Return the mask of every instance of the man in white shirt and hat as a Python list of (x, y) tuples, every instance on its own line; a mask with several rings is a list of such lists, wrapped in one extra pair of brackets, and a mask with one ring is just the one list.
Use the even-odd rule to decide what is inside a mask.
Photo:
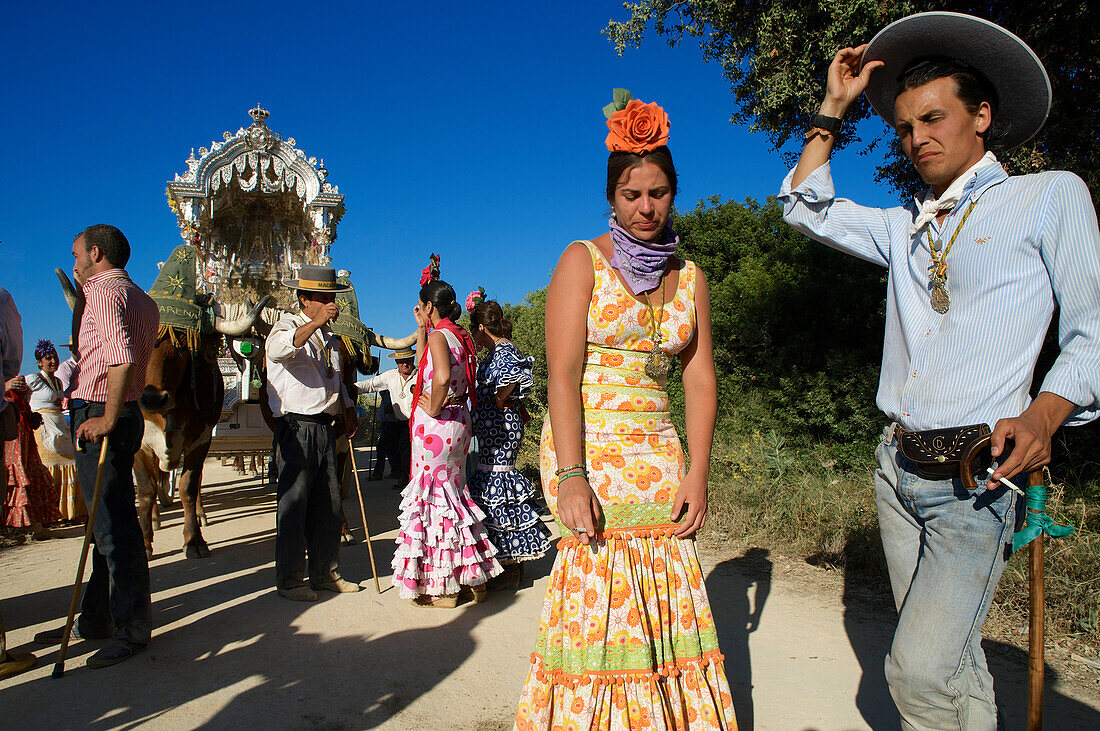
[[(991, 149), (1010, 149), (1037, 134), (1051, 106), (1051, 87), (1043, 64), (1022, 40), (991, 22), (958, 13), (932, 12), (908, 16), (883, 29), (868, 45), (840, 50), (829, 67), (826, 97), (811, 124), (799, 163), (784, 181), (779, 195), (786, 221), (811, 238), (888, 269), (885, 341), (877, 404), (893, 423), (884, 430), (876, 454), (875, 486), (881, 536), (899, 619), (884, 671), (904, 729), (993, 729), (999, 726), (993, 686), (979, 633), (1011, 548), (1018, 498), (1000, 480), (1039, 469), (1049, 461), (1052, 434), (1059, 428), (1095, 419), (1100, 408), (1100, 233), (1090, 193), (1079, 176), (1059, 170), (1009, 177)], [(928, 189), (908, 206), (870, 208), (834, 195), (829, 159), (843, 115), (862, 92), (891, 128)], [(976, 470), (980, 488), (968, 493), (960, 480), (960, 455), (990, 429), (995, 471)], [(1036, 360), (1057, 303), (1060, 352), (1034, 399), (1029, 396)]]
[(388, 357), (396, 360), (396, 367), (373, 377), (356, 383), (357, 392), (380, 392), (388, 395), (389, 405), (380, 418), (381, 425), (377, 456), (374, 471), (374, 479), (381, 479), (385, 459), (389, 458), (391, 475), (398, 483), (395, 487), (404, 486), (409, 480), (409, 471), (411, 448), (409, 429), (409, 419), (413, 409), (412, 401), (416, 377), (415, 348), (409, 347), (391, 353)]
[[(334, 294), (347, 288), (337, 282), (333, 267), (302, 266), (298, 278), (283, 283), (296, 291), (300, 312), (284, 314), (272, 328), (265, 345), (268, 400), (275, 422), (273, 442), (277, 488), (276, 584), (279, 595), (296, 601), (316, 601), (320, 589), (340, 593), (360, 591), (360, 585), (344, 580), (339, 573), (339, 541), (343, 515), (336, 461), (334, 425), (343, 419), (350, 439), (357, 425), (354, 406), (341, 377), (344, 366), (329, 323), (339, 316)], [(306, 556), (308, 551), (308, 584)]]

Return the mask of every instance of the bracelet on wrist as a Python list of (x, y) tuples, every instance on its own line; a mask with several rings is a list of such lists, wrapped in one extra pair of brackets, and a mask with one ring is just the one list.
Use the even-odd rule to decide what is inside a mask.
[(828, 140), (834, 137), (833, 133), (817, 128), (811, 128), (803, 135), (807, 142), (815, 137), (820, 137), (824, 140)]
[(576, 477), (582, 477), (587, 479), (587, 474), (582, 470), (572, 470), (556, 477), (559, 485), (569, 479)]
[(835, 134), (839, 132), (842, 126), (842, 118), (830, 116), (816, 112), (810, 119), (810, 126), (830, 133)]
[(584, 466), (583, 463), (579, 463), (567, 466), (556, 470), (555, 475), (559, 476), (566, 472), (574, 470), (584, 470)]

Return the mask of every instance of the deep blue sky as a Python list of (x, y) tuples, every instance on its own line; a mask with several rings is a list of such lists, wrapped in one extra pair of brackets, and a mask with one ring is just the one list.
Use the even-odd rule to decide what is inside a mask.
[[(0, 193), (0, 284), (11, 292), (23, 316), (26, 350), (23, 372), (33, 371), (33, 343), (41, 336), (64, 342), (70, 318), (52, 269), (71, 270), (71, 236), (90, 223), (109, 222), (123, 229), (134, 248), (128, 271), (146, 290), (156, 276), (156, 266), (181, 240), (164, 195), (165, 183), (183, 169), (189, 152), (251, 122), (246, 111), (259, 102), (272, 113), (267, 125), (324, 162), (347, 207), (332, 253), (335, 266), (352, 270), (365, 323), (398, 336), (410, 332), (419, 273), (431, 251), (441, 255), (443, 276), (461, 296), (482, 284), (492, 298), (513, 302), (546, 283), (562, 248), (572, 239), (596, 236), (605, 229), (603, 114), (614, 86), (629, 88), (637, 98), (662, 104), (672, 119), (670, 143), (681, 179), (678, 207), (686, 211), (701, 197), (763, 198), (776, 192), (786, 167), (764, 137), (728, 123), (734, 104), (718, 66), (704, 63), (694, 42), (672, 49), (655, 35), (620, 59), (601, 32), (609, 19), (627, 18), (619, 2), (586, 0), (531, 7), (513, 3), (260, 3), (246, 7), (222, 3), (117, 3), (102, 11), (87, 3), (15, 4), (6, 13), (3, 49), (5, 111), (0, 126), (5, 151)], [(889, 204), (888, 192), (871, 184), (874, 159), (844, 152), (835, 171), (841, 192), (869, 203)]]

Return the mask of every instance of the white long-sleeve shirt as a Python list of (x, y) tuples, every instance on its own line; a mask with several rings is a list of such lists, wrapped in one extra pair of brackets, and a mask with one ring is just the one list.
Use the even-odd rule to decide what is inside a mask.
[(356, 383), (356, 388), (361, 392), (376, 392), (387, 391), (396, 416), (400, 421), (407, 421), (412, 413), (412, 402), (416, 379), (415, 371), (407, 378), (403, 377), (396, 368), (384, 372), (373, 377)]
[[(294, 347), (293, 340), (297, 329), (308, 321), (302, 314), (284, 314), (272, 328), (265, 345), (269, 405), (275, 418), (290, 413), (312, 415), (327, 413), (339, 416), (353, 404), (341, 379), (341, 363), (335, 337), (330, 328), (324, 326), (315, 331), (302, 347)], [(331, 365), (332, 375), (327, 374)]]

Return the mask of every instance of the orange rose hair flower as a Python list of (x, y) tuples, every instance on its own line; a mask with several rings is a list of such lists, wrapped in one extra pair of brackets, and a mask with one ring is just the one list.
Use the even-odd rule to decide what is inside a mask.
[(605, 141), (609, 151), (623, 151), (639, 154), (652, 151), (656, 148), (667, 144), (670, 124), (667, 113), (656, 103), (646, 103), (631, 98), (630, 91), (623, 89), (614, 89), (614, 102), (604, 108), (609, 132)]

